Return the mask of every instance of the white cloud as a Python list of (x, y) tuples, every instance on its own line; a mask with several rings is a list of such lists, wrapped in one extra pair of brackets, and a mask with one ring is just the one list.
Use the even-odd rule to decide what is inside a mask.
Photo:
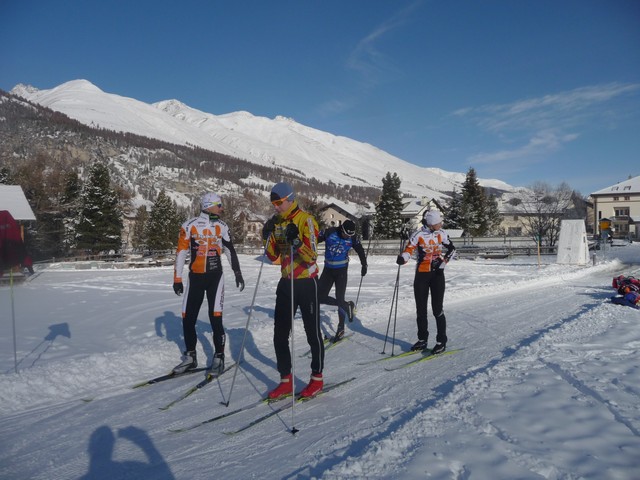
[[(411, 19), (411, 13), (424, 2), (419, 0), (402, 9), (390, 18), (377, 27), (370, 33), (360, 40), (347, 58), (346, 67), (358, 73), (357, 86), (357, 96), (368, 91), (383, 82), (390, 77), (397, 77), (400, 72), (391, 58), (380, 50), (378, 46), (381, 40), (390, 32), (399, 28)], [(337, 113), (347, 110), (357, 103), (355, 97), (349, 100), (333, 99), (326, 102), (318, 109), (321, 114)]]
[[(555, 94), (546, 95), (538, 98), (526, 99), (504, 104), (493, 104), (459, 109), (452, 114), (460, 118), (468, 118), (480, 128), (496, 135), (501, 142), (511, 145), (520, 145), (513, 148), (475, 154), (469, 157), (469, 163), (494, 164), (512, 162), (519, 159), (531, 161), (562, 149), (564, 145), (575, 140), (586, 130), (593, 127), (593, 121), (601, 122), (606, 111), (609, 119), (613, 109), (612, 102), (617, 98), (636, 94), (640, 88), (640, 84), (629, 84), (611, 83), (603, 85), (589, 86)], [(512, 169), (517, 165), (509, 165)]]
[(640, 89), (640, 84), (627, 84), (611, 83), (603, 85), (583, 87), (570, 91), (547, 95), (538, 98), (519, 100), (513, 103), (488, 105), (460, 109), (453, 113), (456, 116), (469, 118), (482, 128), (495, 133), (513, 130), (531, 130), (572, 128), (583, 124), (601, 111), (602, 105), (618, 97), (634, 93)]

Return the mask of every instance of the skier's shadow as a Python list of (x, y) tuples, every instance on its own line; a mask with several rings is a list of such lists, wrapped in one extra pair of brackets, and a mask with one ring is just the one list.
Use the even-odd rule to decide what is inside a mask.
[[(109, 426), (101, 426), (95, 430), (91, 436), (88, 448), (89, 458), (89, 470), (80, 480), (108, 480), (122, 478), (154, 478), (170, 480), (175, 479), (169, 467), (145, 431), (133, 426), (119, 429), (116, 437)], [(112, 459), (115, 443), (117, 439), (127, 440), (139, 448), (146, 456), (148, 462), (138, 461), (116, 461)]]
[[(393, 339), (393, 325), (389, 325), (389, 334), (377, 332), (366, 327), (359, 318), (355, 315), (352, 323), (348, 323), (348, 328), (357, 333), (378, 340), (380, 340), (381, 344), (380, 348), (385, 350), (385, 354), (387, 349), (396, 348), (400, 349), (400, 351), (406, 351), (410, 349), (413, 344), (409, 342), (400, 340), (397, 338)], [(370, 342), (366, 345), (372, 349)]]
[[(57, 337), (61, 336), (62, 337), (71, 338), (71, 334), (68, 323), (64, 322), (64, 323), (49, 325), (49, 332), (40, 343), (27, 354), (17, 363), (16, 368), (34, 354), (35, 357), (31, 364), (31, 368), (38, 362), (41, 357), (53, 344)], [(35, 356), (38, 350), (44, 346), (44, 348)], [(4, 373), (8, 373), (12, 370), (9, 370)]]
[[(155, 319), (155, 330), (158, 337), (167, 339), (167, 341), (174, 342), (177, 346), (180, 352), (184, 351), (185, 346), (182, 322), (182, 318), (169, 311), (165, 311), (162, 316)], [(196, 320), (196, 333), (200, 344), (210, 364), (214, 356), (214, 349), (212, 343), (212, 329), (209, 321)]]
[[(250, 356), (258, 362), (276, 370), (276, 362), (263, 354), (255, 343), (251, 331), (247, 331), (242, 359), (239, 366), (246, 374), (251, 376), (262, 383), (266, 386), (272, 385), (273, 381), (264, 373), (263, 369), (259, 369), (253, 365), (253, 362), (248, 360), (246, 356)], [(239, 358), (245, 332), (244, 328), (227, 329), (227, 334), (231, 340), (230, 343), (231, 356), (237, 362)]]

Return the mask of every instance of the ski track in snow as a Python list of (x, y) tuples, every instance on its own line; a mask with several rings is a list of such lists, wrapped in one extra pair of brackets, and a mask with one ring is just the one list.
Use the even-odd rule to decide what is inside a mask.
[[(180, 340), (179, 301), (170, 291), (170, 269), (117, 272), (46, 272), (21, 288), (18, 301), (35, 292), (52, 313), (44, 325), (72, 323), (69, 342), (56, 338), (43, 343), (40, 329), (20, 340), (20, 373), (14, 374), (8, 348), (3, 348), (4, 375), (0, 377), (1, 438), (13, 440), (0, 449), (0, 478), (80, 478), (91, 470), (98, 446), (113, 445), (112, 459), (122, 467), (123, 478), (263, 478), (265, 471), (275, 478), (524, 478), (595, 478), (604, 473), (610, 478), (631, 479), (630, 461), (640, 451), (639, 368), (634, 362), (640, 345), (639, 312), (610, 304), (610, 279), (620, 272), (639, 275), (615, 259), (590, 268), (525, 263), (456, 261), (448, 266), (445, 306), (451, 347), (462, 351), (390, 373), (383, 366), (409, 361), (412, 357), (362, 365), (355, 364), (376, 358), (406, 350), (416, 339), (411, 267), (402, 267), (395, 344), (384, 343), (389, 318), (396, 269), (388, 257), (371, 257), (369, 275), (364, 279), (356, 321), (346, 325), (355, 335), (327, 352), (325, 371), (327, 385), (356, 375), (352, 384), (280, 414), (254, 428), (231, 437), (221, 433), (241, 427), (270, 409), (265, 405), (186, 433), (174, 434), (167, 430), (192, 424), (257, 400), (277, 382), (271, 335), (277, 267), (265, 266), (247, 339), (244, 362), (238, 373), (229, 410), (218, 403), (228, 396), (233, 371), (165, 412), (158, 410), (203, 378), (197, 374), (132, 391), (131, 386), (144, 378), (161, 374), (178, 361)], [(237, 359), (253, 287), (247, 277), (256, 277), (259, 262), (241, 257), (248, 288), (240, 295), (228, 281), (225, 311), (229, 358)], [(198, 326), (200, 363), (211, 361), (210, 329), (201, 312)], [(296, 386), (301, 387), (308, 379), (309, 359), (296, 357)], [(323, 329), (329, 334), (338, 322), (335, 309), (322, 306)], [(356, 298), (358, 262), (352, 267), (348, 297)], [(298, 354), (308, 349), (299, 322), (295, 341)], [(132, 442), (147, 447), (142, 454), (131, 448)], [(295, 437), (288, 432), (293, 424), (301, 431)], [(135, 477), (147, 460), (145, 475)], [(22, 307), (29, 312), (38, 312), (38, 306)], [(91, 478), (117, 478), (106, 473)], [(81, 336), (80, 345), (70, 341)]]

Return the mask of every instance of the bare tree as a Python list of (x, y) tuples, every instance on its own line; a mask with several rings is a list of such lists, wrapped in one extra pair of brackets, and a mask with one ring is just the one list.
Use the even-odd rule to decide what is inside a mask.
[(536, 182), (532, 186), (522, 190), (520, 195), (511, 200), (511, 204), (516, 207), (522, 217), (521, 219), (527, 234), (550, 246), (554, 246), (558, 239), (560, 231), (561, 221), (566, 216), (572, 205), (573, 190), (564, 182), (555, 188), (544, 182)]

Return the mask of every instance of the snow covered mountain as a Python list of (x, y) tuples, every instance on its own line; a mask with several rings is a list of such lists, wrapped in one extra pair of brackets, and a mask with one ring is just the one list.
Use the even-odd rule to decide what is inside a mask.
[[(278, 116), (273, 119), (255, 116), (244, 111), (215, 115), (194, 109), (176, 100), (169, 100), (148, 104), (134, 99), (104, 92), (87, 80), (73, 80), (49, 90), (41, 90), (21, 84), (13, 88), (11, 93), (64, 114), (84, 124), (112, 130), (132, 133), (177, 144), (190, 145), (240, 158), (261, 165), (281, 168), (304, 177), (313, 177), (322, 182), (332, 182), (338, 185), (349, 185), (379, 187), (387, 171), (396, 172), (402, 180), (402, 191), (410, 195), (442, 198), (455, 188), (459, 190), (467, 173), (448, 172), (437, 168), (419, 167), (387, 153), (371, 145), (304, 126), (289, 118)], [(479, 179), (481, 185), (511, 192), (513, 187), (497, 179)]]

